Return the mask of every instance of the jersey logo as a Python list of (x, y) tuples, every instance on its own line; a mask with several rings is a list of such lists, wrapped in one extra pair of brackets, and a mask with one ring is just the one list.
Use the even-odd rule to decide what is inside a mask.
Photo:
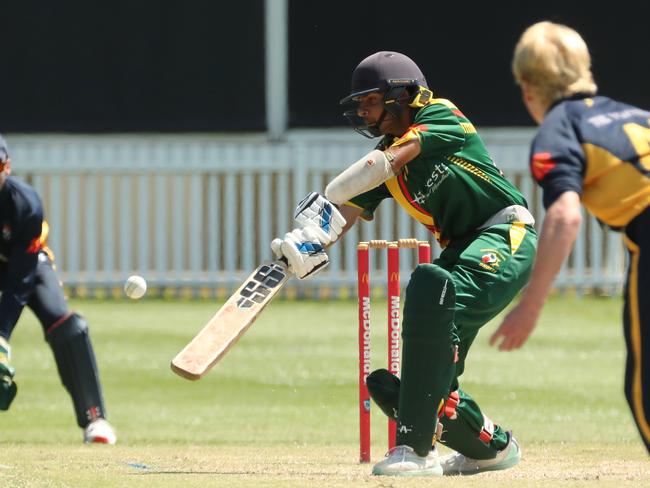
[(488, 264), (492, 264), (497, 262), (497, 258), (496, 254), (492, 253), (487, 253), (483, 255), (481, 259), (483, 263)]
[(544, 152), (540, 153), (533, 154), (531, 165), (531, 169), (534, 177), (537, 181), (543, 180), (546, 175), (555, 167), (557, 163), (551, 159), (551, 154), (548, 152)]

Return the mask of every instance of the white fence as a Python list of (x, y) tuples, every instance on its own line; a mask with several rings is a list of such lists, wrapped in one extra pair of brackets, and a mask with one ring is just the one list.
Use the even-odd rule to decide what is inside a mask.
[[(261, 135), (7, 135), (15, 174), (33, 184), (43, 197), (47, 220), (51, 223), (50, 245), (55, 253), (62, 280), (80, 294), (100, 289), (114, 293), (127, 275), (135, 272), (146, 277), (150, 285), (161, 290), (184, 290), (188, 294), (225, 294), (238, 284), (262, 260), (270, 258), (269, 240), (293, 228), (292, 213), (295, 205), (309, 190), (321, 190), (336, 173), (370, 149), (373, 142), (344, 130), (292, 131), (284, 142), (269, 142)], [(375, 222), (358, 224), (338, 246), (332, 247), (330, 268), (306, 282), (293, 281), (294, 292), (328, 293), (330, 289), (353, 290), (356, 285), (356, 243), (360, 240), (411, 237), (430, 240), (429, 233), (391, 202), (383, 202)], [(625, 258), (617, 234), (602, 231), (592, 218), (586, 220), (573, 254), (556, 283), (559, 288), (600, 289), (609, 292), (619, 289)], [(532, 130), (525, 129), (482, 130), (482, 136), (499, 167), (523, 190), (539, 223), (542, 216), (541, 197), (529, 175), (526, 162)], [(377, 252), (372, 267), (383, 280), (384, 257)], [(403, 254), (402, 270), (407, 273), (415, 264), (413, 257)]]

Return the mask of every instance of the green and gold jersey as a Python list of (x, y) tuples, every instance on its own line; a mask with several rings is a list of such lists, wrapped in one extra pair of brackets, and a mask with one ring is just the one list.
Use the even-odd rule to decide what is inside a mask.
[(402, 172), (376, 188), (355, 197), (346, 203), (363, 209), (362, 218), (370, 221), (378, 205), (384, 198), (394, 198), (410, 215), (430, 229), (443, 247), (451, 241), (468, 236), (493, 215), (504, 208), (513, 205), (527, 206), (525, 199), (516, 187), (507, 181), (493, 162), (471, 122), (449, 100), (435, 99), (416, 113), (412, 126), (400, 137), (385, 136), (377, 147), (381, 150), (416, 139), (420, 142), (421, 154), (405, 165)]

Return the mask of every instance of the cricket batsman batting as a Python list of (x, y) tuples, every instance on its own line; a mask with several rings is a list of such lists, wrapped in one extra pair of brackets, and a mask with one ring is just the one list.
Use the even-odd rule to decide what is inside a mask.
[[(355, 130), (368, 138), (382, 137), (374, 149), (359, 159), (328, 184), (323, 194), (311, 193), (300, 203), (296, 212), (298, 227), (270, 244), (277, 258), (288, 260), (289, 270), (302, 280), (314, 275), (328, 264), (327, 250), (360, 218), (370, 221), (382, 200), (392, 198), (412, 217), (429, 229), (444, 249), (437, 261), (416, 266), (406, 289), (402, 328), (403, 364), (400, 378), (383, 369), (372, 372), (366, 380), (372, 398), (388, 416), (397, 422), (396, 446), (373, 469), (373, 474), (393, 476), (433, 476), (466, 474), (511, 468), (519, 462), (522, 450), (511, 432), (485, 415), (477, 403), (459, 384), (467, 354), (481, 327), (503, 310), (528, 281), (537, 243), (534, 220), (521, 193), (503, 175), (492, 160), (472, 123), (452, 101), (435, 97), (419, 67), (406, 55), (385, 50), (365, 58), (352, 73), (351, 93), (341, 101)], [(457, 452), (439, 459), (435, 443), (441, 442)]]

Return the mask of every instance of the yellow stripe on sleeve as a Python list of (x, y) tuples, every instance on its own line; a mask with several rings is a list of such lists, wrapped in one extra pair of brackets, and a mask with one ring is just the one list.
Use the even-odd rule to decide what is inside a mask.
[(511, 254), (514, 255), (520, 246), (526, 234), (527, 230), (523, 222), (512, 222), (509, 233), (511, 249)]

